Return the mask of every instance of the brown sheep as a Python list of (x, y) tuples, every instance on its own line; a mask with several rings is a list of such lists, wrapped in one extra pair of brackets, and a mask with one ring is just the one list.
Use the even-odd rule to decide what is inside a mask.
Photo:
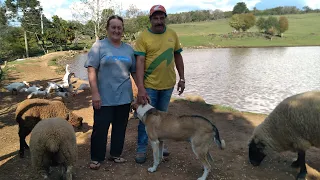
[(15, 118), (19, 125), (19, 133), (18, 131), (20, 142), (20, 148), (19, 153), (21, 158), (24, 157), (24, 149), (30, 149), (25, 140), (25, 139), (30, 133), (36, 124), (43, 119), (58, 117), (65, 119), (71, 123), (75, 127), (81, 127), (82, 125), (83, 118), (78, 116), (68, 109), (63, 102), (57, 100), (53, 100), (41, 99), (35, 98), (37, 99), (27, 99), (21, 102), (18, 106), (15, 113)]

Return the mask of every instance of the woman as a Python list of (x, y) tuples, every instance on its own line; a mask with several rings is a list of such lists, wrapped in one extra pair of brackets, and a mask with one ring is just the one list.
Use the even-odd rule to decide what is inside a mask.
[(120, 157), (123, 147), (128, 118), (129, 117), (130, 105), (133, 100), (133, 96), (130, 73), (135, 80), (135, 60), (133, 48), (121, 41), (124, 29), (123, 20), (121, 17), (114, 15), (107, 20), (107, 38), (95, 42), (90, 50), (88, 54), (88, 59), (85, 65), (88, 71), (88, 77), (92, 93), (92, 103), (94, 111), (94, 118), (93, 131), (91, 137), (91, 158), (90, 169), (99, 169), (101, 162), (105, 160), (106, 148), (109, 127), (112, 123), (110, 155), (109, 160), (119, 163), (125, 162), (126, 160)]

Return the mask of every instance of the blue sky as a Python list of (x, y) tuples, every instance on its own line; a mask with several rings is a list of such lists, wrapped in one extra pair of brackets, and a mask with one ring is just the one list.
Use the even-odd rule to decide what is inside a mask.
[[(121, 6), (123, 10), (126, 10), (130, 4), (134, 4), (140, 9), (144, 11), (148, 11), (151, 6), (155, 4), (160, 4), (164, 5), (169, 13), (173, 13), (193, 10), (204, 9), (210, 9), (214, 10), (216, 9), (220, 9), (224, 11), (231, 10), (237, 2), (245, 2), (250, 10), (254, 7), (256, 7), (259, 9), (263, 9), (270, 8), (278, 6), (296, 6), (300, 8), (307, 5), (314, 9), (320, 8), (320, 0), (245, 0), (241, 1), (237, 0), (160, 0), (134, 0), (136, 1), (128, 0), (111, 0), (115, 3)], [(53, 15), (57, 15), (62, 18), (68, 20), (73, 20), (72, 12), (73, 7), (80, 7), (80, 0), (39, 0), (44, 9), (44, 14), (50, 19)], [(110, 4), (101, 5), (101, 8), (110, 6)], [(100, 0), (101, 3), (107, 0)]]

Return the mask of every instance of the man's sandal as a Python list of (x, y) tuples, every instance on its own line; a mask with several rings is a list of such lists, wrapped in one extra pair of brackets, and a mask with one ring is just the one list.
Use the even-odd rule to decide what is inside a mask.
[(123, 158), (119, 157), (114, 157), (112, 156), (107, 159), (110, 161), (112, 161), (116, 163), (123, 163), (127, 161)]
[(91, 161), (90, 164), (90, 169), (94, 170), (98, 170), (100, 168), (101, 164), (97, 161)]

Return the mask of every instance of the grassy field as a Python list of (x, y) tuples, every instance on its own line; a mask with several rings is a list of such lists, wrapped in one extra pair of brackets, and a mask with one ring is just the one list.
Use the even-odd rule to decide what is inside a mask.
[[(183, 47), (194, 47), (198, 46), (215, 47), (253, 47), (276, 46), (297, 46), (316, 45), (320, 45), (320, 13), (311, 13), (309, 14), (285, 15), (288, 19), (289, 23), (289, 30), (285, 32), (283, 38), (276, 37), (271, 40), (263, 36), (259, 37), (221, 37), (221, 35), (225, 35), (233, 31), (233, 28), (230, 27), (228, 23), (229, 19), (225, 19), (213, 21), (179, 24), (168, 25), (177, 32)], [(257, 27), (253, 27), (247, 31), (250, 32), (258, 32)]]

